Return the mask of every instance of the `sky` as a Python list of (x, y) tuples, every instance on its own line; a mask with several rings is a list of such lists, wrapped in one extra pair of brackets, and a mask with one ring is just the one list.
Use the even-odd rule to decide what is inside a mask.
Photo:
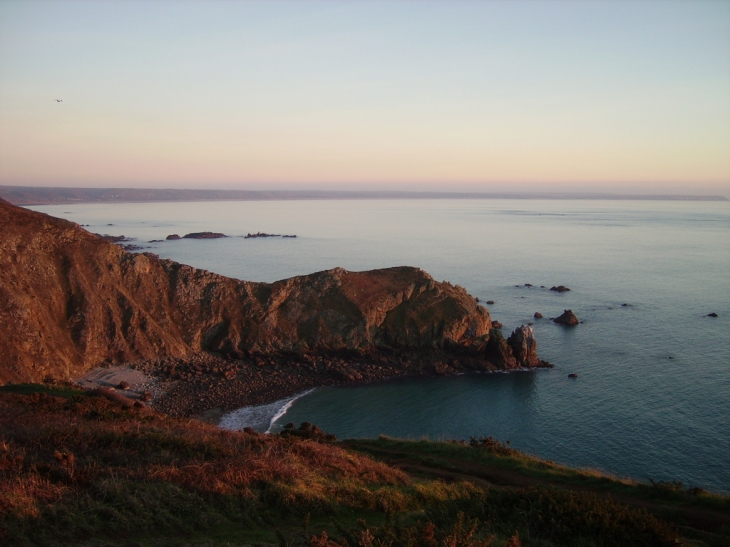
[(730, 0), (576, 1), (269, 1), (71, 1), (1, 0), (0, 5), (0, 185), (42, 186), (285, 189), (509, 191), (573, 191), (714, 194), (730, 196)]

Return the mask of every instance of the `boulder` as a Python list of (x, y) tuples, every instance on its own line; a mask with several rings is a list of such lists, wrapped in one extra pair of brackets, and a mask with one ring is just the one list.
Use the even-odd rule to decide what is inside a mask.
[(166, 237), (166, 240), (178, 240), (182, 238), (177, 234), (171, 234)]
[(564, 310), (563, 314), (552, 320), (556, 323), (568, 326), (573, 326), (579, 324), (579, 321), (575, 314), (571, 310), (567, 309), (569, 310)]
[(534, 317), (535, 319), (539, 319), (543, 318), (543, 315), (541, 313), (537, 312), (534, 313)]

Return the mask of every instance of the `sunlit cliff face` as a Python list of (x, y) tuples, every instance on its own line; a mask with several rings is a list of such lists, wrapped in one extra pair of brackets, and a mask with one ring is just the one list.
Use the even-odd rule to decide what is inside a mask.
[[(254, 353), (295, 353), (343, 351), (362, 352), (404, 350), (467, 353), (481, 367), (539, 366), (534, 350), (519, 352), (518, 363), (509, 344), (501, 343), (495, 362), (485, 353), (492, 324), (489, 312), (461, 287), (437, 281), (420, 269), (406, 266), (351, 273), (341, 267), (267, 284), (237, 280), (146, 254), (131, 254), (70, 222), (14, 206), (0, 199), (0, 226), (4, 236), (0, 242), (0, 288), (5, 304), (0, 313), (0, 346), (6, 362), (0, 369), (0, 382), (41, 380), (47, 375), (67, 379), (97, 365), (168, 356), (179, 357), (199, 351), (214, 351), (238, 358)], [(515, 338), (514, 345), (520, 350), (523, 343)]]

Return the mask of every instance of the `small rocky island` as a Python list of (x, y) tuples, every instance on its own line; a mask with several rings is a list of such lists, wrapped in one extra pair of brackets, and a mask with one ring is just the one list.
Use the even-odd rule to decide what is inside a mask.
[(171, 234), (166, 237), (166, 240), (194, 239), (215, 239), (229, 237), (225, 235), (226, 234), (207, 231), (201, 232), (190, 233), (183, 236), (182, 237), (177, 234)]
[(292, 238), (296, 238), (296, 235), (291, 235), (271, 234), (262, 232), (258, 232), (253, 234), (249, 232), (243, 239), (258, 238), (268, 238), (273, 237)]
[(558, 285), (560, 286), (553, 286), (548, 290), (553, 291), (560, 293), (567, 292), (571, 289), (563, 285)]
[(201, 232), (190, 233), (183, 236), (183, 239), (215, 239), (228, 237), (225, 234), (207, 231)]
[(580, 321), (579, 321), (577, 317), (571, 309), (567, 309), (558, 317), (553, 319), (553, 322), (567, 326), (573, 326), (578, 325)]

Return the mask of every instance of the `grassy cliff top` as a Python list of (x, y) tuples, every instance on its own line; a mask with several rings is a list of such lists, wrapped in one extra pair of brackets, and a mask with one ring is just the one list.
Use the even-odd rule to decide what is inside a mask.
[(221, 545), (352, 546), (533, 546), (692, 545), (727, 545), (730, 528), (730, 499), (700, 491), (686, 491), (677, 484), (644, 485), (556, 465), (520, 453), (490, 439), (473, 439), (472, 445), (453, 442), (410, 442), (385, 438), (336, 442), (312, 425), (279, 435), (224, 431), (199, 421), (174, 419), (115, 394), (82, 392), (53, 386), (7, 386), (0, 391), (0, 542), (9, 545)]

